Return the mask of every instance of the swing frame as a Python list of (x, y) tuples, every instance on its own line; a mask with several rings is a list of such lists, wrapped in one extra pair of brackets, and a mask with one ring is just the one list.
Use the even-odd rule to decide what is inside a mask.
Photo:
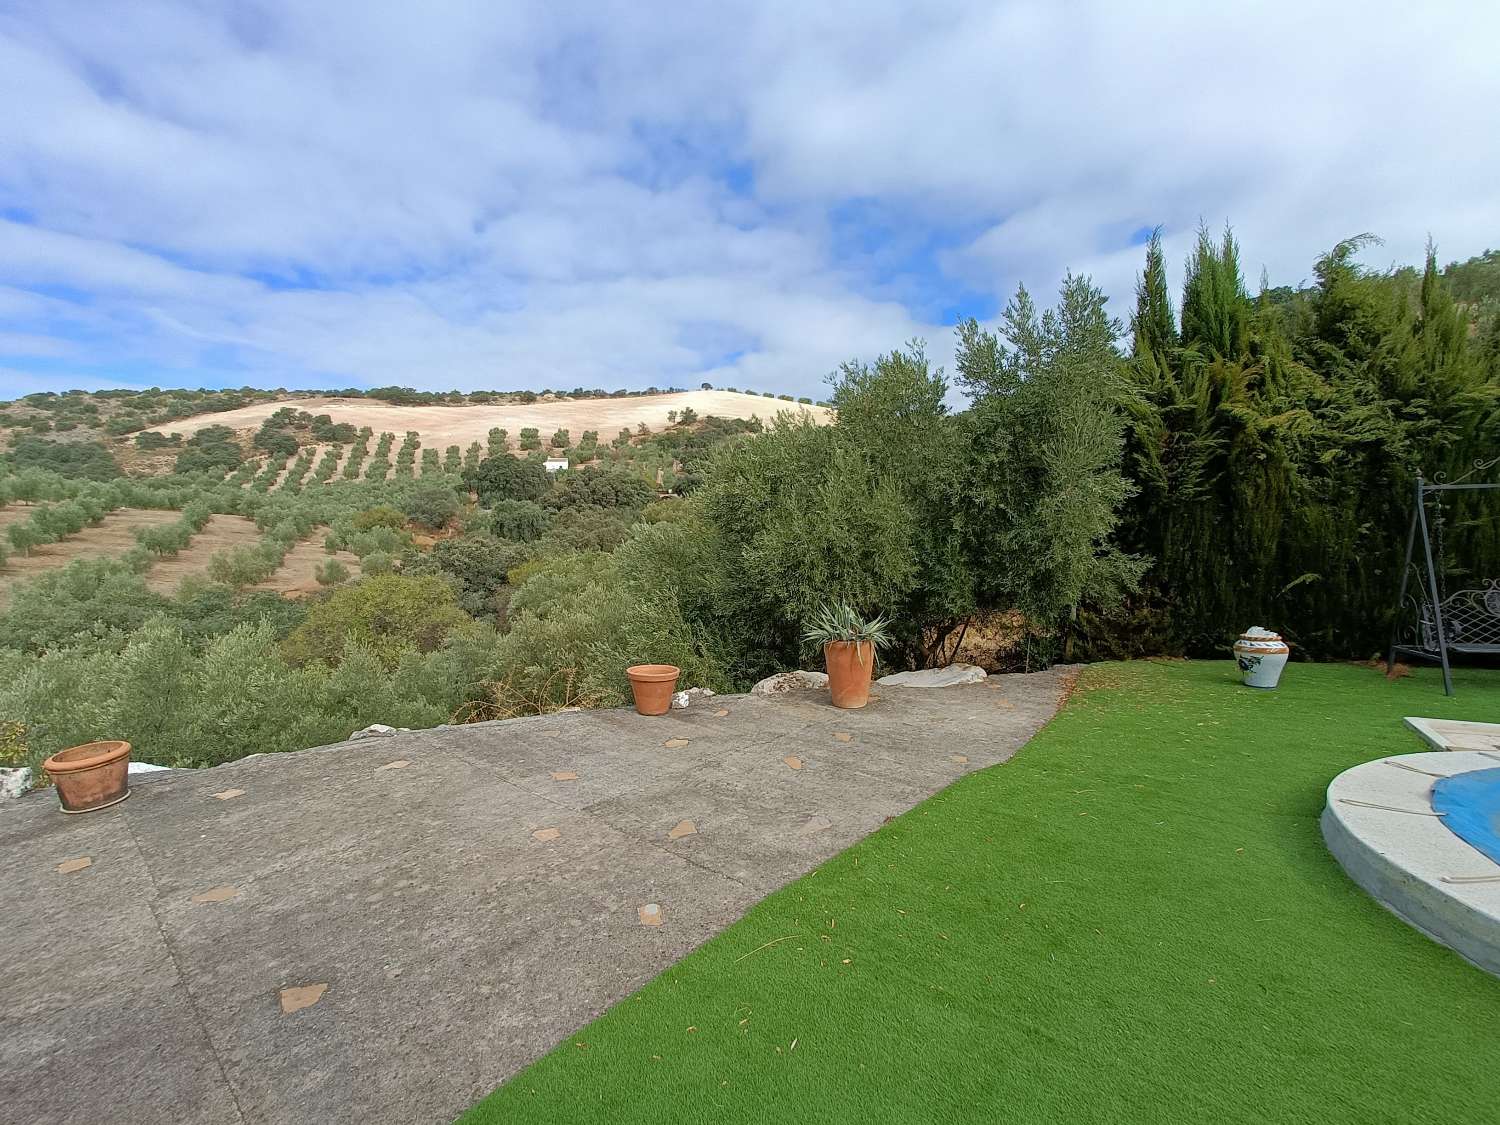
[[(1500, 463), (1499, 459), (1476, 462), (1471, 472), (1457, 482), (1426, 481), (1419, 473), (1415, 481), (1414, 508), (1408, 534), (1400, 591), (1396, 604), (1387, 663), (1387, 675), (1391, 674), (1398, 654), (1440, 662), (1445, 695), (1454, 696), (1449, 655), (1500, 655), (1500, 577), (1483, 580), (1483, 586), (1458, 590), (1444, 598), (1440, 589), (1426, 507), (1428, 497), (1446, 492), (1500, 490), (1500, 482), (1468, 482), (1467, 477)], [(1402, 642), (1403, 617), (1414, 572), (1418, 572), (1416, 609), (1417, 618), (1407, 643)], [(1464, 623), (1472, 621), (1489, 630), (1489, 619), (1493, 619), (1493, 637), (1472, 643), (1464, 640)], [(1415, 549), (1419, 532), (1424, 560), (1422, 567), (1414, 566)]]

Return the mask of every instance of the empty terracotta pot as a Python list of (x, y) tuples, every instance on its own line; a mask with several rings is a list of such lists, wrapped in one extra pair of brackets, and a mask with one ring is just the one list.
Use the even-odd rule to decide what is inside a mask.
[(833, 704), (839, 708), (856, 709), (865, 706), (868, 701), (875, 655), (873, 642), (867, 641), (833, 641), (824, 645), (824, 654), (830, 692)]
[(636, 710), (643, 715), (663, 715), (670, 709), (671, 701), (680, 672), (679, 667), (663, 664), (645, 664), (628, 667), (626, 672), (631, 684)]
[(55, 785), (63, 812), (80, 813), (108, 807), (124, 800), (129, 794), (127, 782), (131, 743), (123, 741), (101, 741), (66, 749), (46, 759), (42, 766)]

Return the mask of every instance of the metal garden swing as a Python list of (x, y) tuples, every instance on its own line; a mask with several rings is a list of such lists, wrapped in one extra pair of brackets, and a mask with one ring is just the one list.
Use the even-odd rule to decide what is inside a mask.
[[(1479, 585), (1446, 593), (1441, 569), (1434, 561), (1434, 539), (1427, 515), (1429, 497), (1436, 503), (1436, 543), (1438, 563), (1443, 561), (1443, 492), (1500, 490), (1500, 482), (1470, 481), (1471, 477), (1500, 465), (1500, 458), (1476, 462), (1468, 474), (1453, 482), (1429, 482), (1419, 475), (1415, 483), (1415, 500), (1387, 664), (1388, 675), (1393, 669), (1397, 654), (1441, 663), (1445, 695), (1453, 695), (1449, 655), (1466, 656), (1500, 655), (1500, 576), (1481, 579)], [(1422, 561), (1413, 560), (1419, 531), (1422, 545)]]

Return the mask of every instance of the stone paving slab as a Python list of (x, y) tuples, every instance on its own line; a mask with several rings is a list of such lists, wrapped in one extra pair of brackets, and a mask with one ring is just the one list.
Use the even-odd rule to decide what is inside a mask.
[(47, 792), (0, 805), (0, 944), (7, 967), (0, 991), (0, 1118), (21, 1122), (444, 1122), (739, 917), (753, 904), (971, 770), (1005, 761), (1057, 710), (1071, 670), (1057, 669), (940, 690), (882, 687), (864, 711), (837, 711), (822, 692), (716, 697), (654, 719), (627, 710), (583, 712), (404, 733), (140, 779), (126, 803), (87, 816), (63, 817)]

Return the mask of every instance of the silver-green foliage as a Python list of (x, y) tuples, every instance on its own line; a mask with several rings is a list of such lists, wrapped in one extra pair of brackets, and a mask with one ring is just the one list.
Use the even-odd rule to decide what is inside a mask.
[(0, 713), (24, 725), (28, 755), (33, 762), (70, 745), (106, 738), (130, 740), (137, 760), (172, 766), (206, 766), (256, 753), (286, 751), (335, 742), (372, 723), (421, 728), (448, 721), (464, 701), (471, 685), (492, 674), (496, 636), (488, 626), (470, 625), (431, 654), (409, 653), (389, 672), (372, 652), (350, 645), (336, 668), (317, 663), (297, 669), (283, 659), (271, 625), (241, 625), (196, 652), (177, 625), (160, 617), (147, 622), (118, 653), (58, 648), (38, 657), (0, 648)]
[(965, 488), (953, 516), (974, 558), (986, 560), (976, 571), (981, 602), (1000, 608), (1018, 607), (1033, 624), (1049, 634), (1062, 629), (1084, 600), (1115, 601), (1137, 585), (1147, 561), (1124, 554), (1112, 541), (1122, 505), (1134, 488), (1120, 470), (1126, 422), (1124, 407), (1133, 394), (1116, 341), (1122, 327), (1106, 314), (1104, 295), (1086, 278), (1070, 276), (1064, 281), (1057, 306), (1040, 314), (1024, 288), (1008, 305), (998, 334), (984, 331), (972, 320), (959, 325), (958, 377), (975, 401), (963, 419), (970, 452)]
[(826, 644), (840, 642), (869, 642), (877, 648), (885, 648), (891, 640), (889, 619), (883, 614), (870, 618), (864, 617), (845, 601), (822, 604), (809, 618), (803, 633), (803, 640), (809, 644), (820, 647)]

